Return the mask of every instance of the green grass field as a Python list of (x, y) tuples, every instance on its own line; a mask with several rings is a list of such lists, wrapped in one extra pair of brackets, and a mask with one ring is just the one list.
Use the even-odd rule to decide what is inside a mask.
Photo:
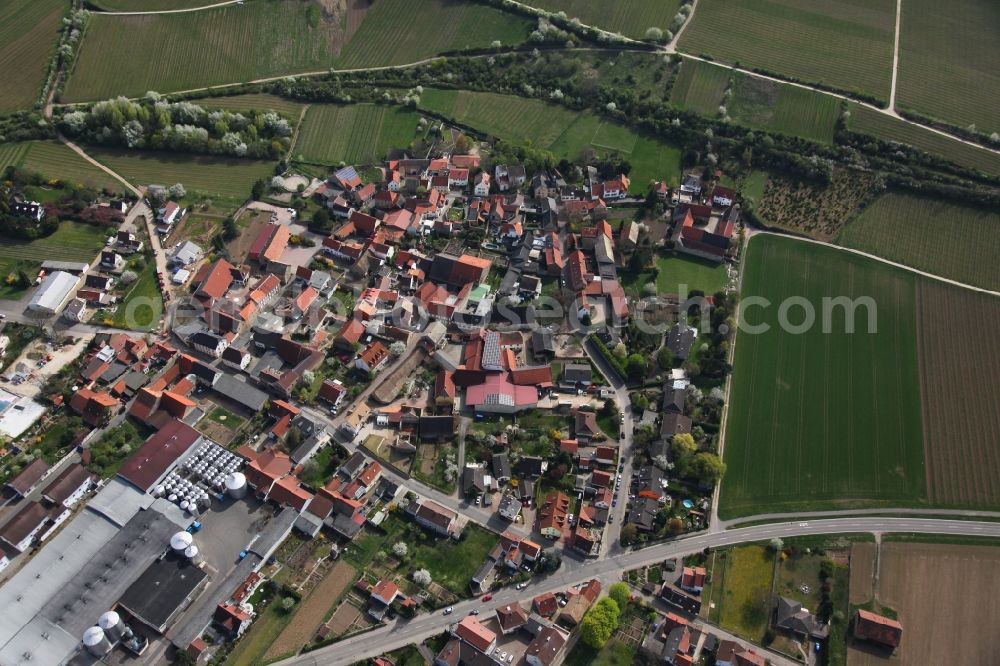
[(726, 263), (718, 263), (687, 256), (674, 256), (670, 257), (658, 257), (656, 261), (659, 271), (657, 275), (657, 293), (662, 294), (681, 294), (680, 286), (685, 285), (688, 292), (695, 290), (700, 290), (706, 294), (710, 295), (723, 289), (727, 281)]
[(29, 107), (37, 101), (46, 75), (50, 55), (56, 48), (63, 15), (68, 11), (70, 5), (62, 0), (5, 0), (0, 6), (0, 95), (0, 112)]
[(57, 178), (68, 182), (121, 192), (124, 188), (123, 184), (96, 166), (85, 160), (75, 152), (61, 143), (47, 142), (27, 142), (25, 152), (20, 162), (21, 166), (50, 178)]
[(206, 98), (191, 100), (195, 103), (206, 108), (217, 108), (232, 111), (273, 111), (284, 114), (296, 122), (304, 105), (299, 102), (274, 95), (263, 93), (252, 93), (239, 95)]
[(997, 3), (993, 0), (954, 0), (944, 3), (927, 0), (906, 0), (902, 5), (899, 64), (896, 101), (898, 106), (960, 126), (975, 124), (978, 130), (987, 134), (1000, 130), (1000, 119), (996, 110), (1000, 100), (1000, 44), (997, 39), (1000, 22)]
[(858, 90), (887, 100), (890, 90), (895, 14), (894, 0), (700, 0), (689, 24), (679, 41), (680, 51), (696, 54), (706, 54), (729, 63), (739, 62), (743, 67), (760, 68), (807, 81), (822, 83), (846, 90)]
[(192, 13), (124, 17), (93, 15), (74, 68), (63, 95), (65, 101), (83, 101), (101, 99), (117, 95), (142, 95), (148, 90), (168, 92), (327, 69), (336, 55), (336, 44), (342, 33), (342, 26), (321, 21), (316, 28), (310, 26), (310, 10), (314, 1), (277, 0), (267, 2), (255, 1)]
[(178, 182), (182, 183), (188, 191), (242, 199), (249, 197), (252, 186), (257, 179), (269, 177), (273, 172), (273, 165), (269, 162), (183, 154), (150, 152), (133, 152), (117, 149), (96, 149), (88, 149), (91, 156), (126, 178), (135, 185), (163, 184), (168, 186)]
[(773, 556), (763, 547), (756, 544), (734, 548), (727, 552), (723, 589), (715, 601), (720, 606), (719, 615), (719, 623), (721, 627), (755, 642), (760, 641), (768, 625), (768, 613), (765, 605), (769, 595), (773, 572)]
[(780, 132), (825, 143), (832, 143), (841, 103), (838, 99), (828, 95), (763, 79), (742, 75), (737, 77), (733, 94), (728, 104), (727, 111), (733, 122), (753, 128)]
[(66, 220), (61, 222), (57, 231), (50, 236), (32, 241), (21, 241), (13, 239), (0, 239), (0, 298), (19, 298), (25, 290), (11, 285), (7, 285), (5, 281), (10, 274), (23, 270), (33, 279), (43, 261), (50, 260), (91, 262), (112, 232), (105, 228)]
[(368, 104), (342, 106), (336, 105), (312, 105), (306, 113), (293, 151), (297, 159), (309, 162), (328, 164), (336, 164), (342, 161), (354, 164), (380, 162), (390, 148), (406, 148), (414, 139), (420, 114), (400, 108)]
[(479, 131), (507, 141), (531, 145), (537, 148), (550, 151), (559, 158), (577, 159), (586, 148), (601, 154), (618, 152), (632, 164), (632, 191), (646, 193), (650, 179), (677, 183), (680, 176), (680, 151), (673, 146), (602, 119), (591, 112), (578, 112), (539, 100), (492, 93), (431, 89), (426, 89), (421, 97), (421, 107), (475, 128)]
[[(742, 298), (764, 297), (771, 305), (746, 308), (737, 338), (724, 458), (729, 468), (721, 487), (720, 514), (726, 517), (827, 506), (910, 504), (922, 502), (926, 494), (916, 343), (915, 275), (823, 246), (768, 235), (752, 238), (744, 264)], [(794, 297), (812, 304), (817, 319), (805, 333), (795, 334), (778, 326), (782, 304)], [(876, 333), (869, 333), (870, 315), (864, 306), (856, 308), (855, 333), (846, 333), (845, 308), (832, 308), (833, 316), (824, 317), (823, 297), (872, 298), (876, 313)], [(784, 320), (794, 325), (804, 322), (803, 306), (792, 305)], [(770, 325), (769, 331), (754, 334), (748, 326)]]
[(564, 12), (570, 18), (578, 18), (582, 23), (637, 39), (642, 39), (649, 27), (658, 27), (666, 33), (680, 5), (680, 0), (631, 0), (608, 3), (597, 0), (528, 0), (526, 4), (554, 12)]
[(635, 650), (616, 638), (612, 638), (599, 650), (591, 647), (582, 641), (578, 642), (566, 656), (564, 666), (630, 666), (633, 662)]
[(496, 39), (506, 46), (518, 44), (526, 40), (534, 25), (522, 17), (474, 2), (451, 0), (424, 0), (415, 6), (411, 0), (379, 0), (368, 9), (360, 26), (344, 47), (336, 63), (337, 67), (350, 68), (405, 64), (417, 61), (442, 52), (487, 47)]
[(22, 162), (26, 153), (30, 145), (27, 141), (18, 143), (6, 143), (0, 144), (0, 173), (9, 166), (19, 166)]
[(162, 296), (156, 279), (156, 268), (154, 262), (149, 261), (118, 306), (112, 317), (112, 325), (122, 328), (141, 331), (149, 331), (156, 327), (163, 313), (163, 305)]
[(965, 207), (912, 195), (891, 193), (882, 196), (866, 208), (862, 214), (844, 228), (837, 240), (839, 244), (867, 252), (944, 277), (991, 290), (1000, 290), (1000, 264), (996, 261), (1000, 253), (1000, 214), (971, 207)]
[(675, 106), (708, 116), (717, 116), (732, 72), (727, 68), (695, 60), (684, 60), (672, 90), (671, 101)]
[(992, 175), (1000, 175), (1000, 155), (991, 151), (966, 144), (921, 127), (856, 104), (851, 104), (848, 126), (851, 131), (870, 135), (883, 140), (905, 143), (929, 153), (949, 160), (963, 166), (979, 170)]

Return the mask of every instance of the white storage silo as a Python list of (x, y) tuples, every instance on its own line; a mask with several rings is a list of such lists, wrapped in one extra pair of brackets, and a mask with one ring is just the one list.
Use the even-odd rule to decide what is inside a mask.
[(193, 536), (189, 533), (185, 531), (179, 531), (172, 536), (170, 540), (170, 545), (173, 550), (179, 553), (183, 553), (193, 542)]
[(247, 492), (247, 484), (245, 475), (239, 472), (234, 472), (226, 477), (225, 481), (226, 489), (229, 495), (237, 499), (245, 497)]
[(199, 549), (196, 545), (191, 545), (185, 550), (184, 555), (191, 563), (195, 565), (199, 565), (202, 561)]
[(119, 614), (113, 610), (109, 610), (100, 616), (98, 620), (98, 625), (104, 632), (109, 641), (116, 642), (120, 641), (124, 633), (125, 626), (121, 619)]
[(112, 649), (112, 645), (106, 636), (103, 630), (98, 626), (92, 626), (85, 631), (83, 635), (83, 643), (88, 652), (92, 655), (100, 658), (105, 656)]

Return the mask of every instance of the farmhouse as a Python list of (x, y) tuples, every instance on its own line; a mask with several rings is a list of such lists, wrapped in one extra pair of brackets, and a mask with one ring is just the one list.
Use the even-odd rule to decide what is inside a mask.
[(887, 649), (893, 650), (899, 646), (903, 630), (902, 626), (898, 621), (864, 610), (858, 610), (854, 618), (853, 627), (853, 633), (856, 639), (870, 642)]

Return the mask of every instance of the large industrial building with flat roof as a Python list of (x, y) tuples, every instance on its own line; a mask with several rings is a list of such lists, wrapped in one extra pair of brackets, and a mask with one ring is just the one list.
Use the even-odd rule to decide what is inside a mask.
[(171, 553), (153, 562), (125, 592), (118, 600), (119, 606), (134, 618), (152, 629), (159, 634), (163, 634), (167, 628), (198, 594), (207, 582), (207, 574), (185, 557)]
[(27, 307), (27, 311), (41, 315), (53, 315), (58, 313), (66, 304), (75, 293), (82, 281), (83, 277), (62, 271), (55, 271), (45, 278), (32, 297)]
[[(171, 550), (171, 537), (191, 526), (195, 516), (159, 490), (166, 476), (182, 473), (190, 479), (201, 451), (219, 447), (180, 421), (171, 421), (139, 448), (109, 482), (0, 588), (0, 665), (5, 666), (55, 666), (95, 662), (80, 642), (86, 631), (93, 640), (97, 619), (108, 610), (118, 609), (129, 625), (148, 640), (169, 640), (183, 650), (206, 630), (219, 603), (224, 602), (248, 575), (259, 568), (290, 532), (299, 512), (289, 509), (277, 511), (252, 499), (228, 499), (229, 510), (217, 513), (209, 509), (197, 517), (203, 527), (192, 540), (201, 553), (187, 555), (189, 562)], [(98, 647), (111, 649), (112, 643), (98, 641)], [(233, 502), (249, 503), (234, 511)]]

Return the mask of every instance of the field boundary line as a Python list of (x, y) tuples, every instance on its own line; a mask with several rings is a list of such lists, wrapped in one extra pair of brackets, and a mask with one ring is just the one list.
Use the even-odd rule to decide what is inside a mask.
[(127, 180), (122, 176), (94, 158), (92, 157), (76, 144), (68, 139), (59, 132), (58, 139), (85, 160), (108, 174), (123, 184), (132, 193), (141, 199), (143, 196), (141, 192)]
[(937, 281), (988, 295), (1000, 297), (1000, 292), (975, 286), (928, 272), (860, 250), (810, 238), (761, 229), (754, 229), (751, 234), (766, 234), (824, 246), (855, 254)]
[(888, 102), (888, 110), (891, 114), (895, 114), (895, 102), (898, 74), (899, 52), (901, 25), (901, 12), (902, 0), (896, 0), (895, 32), (894, 41), (894, 48), (891, 78), (890, 94)]
[(147, 15), (170, 14), (188, 13), (195, 12), (217, 8), (235, 4), (243, 4), (245, 0), (225, 0), (225, 1), (203, 6), (188, 8), (161, 10), (137, 11), (92, 11), (93, 15), (104, 16), (136, 16)]
[(702, 62), (750, 76), (811, 91), (854, 103), (863, 106), (883, 115), (891, 117), (910, 125), (918, 127), (972, 147), (1000, 155), (1000, 150), (972, 141), (962, 138), (938, 128), (911, 120), (900, 115), (893, 110), (881, 108), (869, 102), (859, 100), (847, 94), (822, 89), (805, 83), (790, 81), (733, 65), (728, 64), (681, 51), (674, 52), (681, 57)]
[(301, 110), (299, 118), (295, 128), (295, 130), (286, 155), (286, 160), (291, 160), (293, 157), (293, 152), (295, 147), (307, 112), (311, 105), (312, 104), (305, 104)]
[(698, 2), (698, 0), (695, 0), (691, 5), (691, 10), (687, 18), (678, 29), (673, 39), (665, 48), (670, 54), (676, 52), (676, 47), (683, 33), (687, 27), (694, 19), (695, 14)]
[(941, 508), (884, 507), (880, 508), (867, 508), (820, 510), (793, 512), (777, 512), (743, 516), (721, 521), (721, 526), (723, 530), (733, 529), (748, 523), (781, 522), (789, 522), (801, 519), (826, 519), (843, 517), (913, 515), (911, 516), (958, 516), (991, 520), (1000, 520), (1000, 511), (970, 510)]

